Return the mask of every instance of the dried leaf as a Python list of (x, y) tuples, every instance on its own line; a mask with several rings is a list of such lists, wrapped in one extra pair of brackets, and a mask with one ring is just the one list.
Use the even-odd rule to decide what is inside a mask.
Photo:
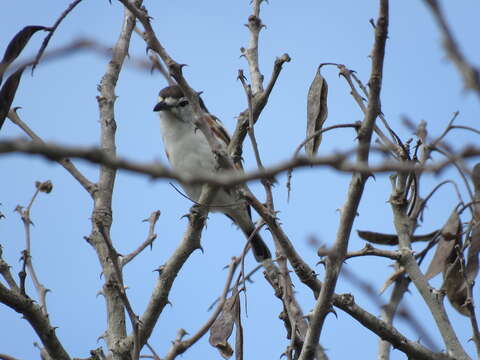
[(217, 318), (211, 328), (210, 331), (209, 343), (218, 349), (221, 355), (225, 359), (231, 358), (233, 350), (228, 342), (228, 340), (231, 335), (235, 321), (237, 312), (239, 311), (239, 300), (238, 291), (225, 301), (221, 314)]
[(24, 68), (20, 68), (8, 78), (3, 86), (0, 91), (0, 130), (6, 118), (16, 93)]
[(432, 278), (444, 270), (447, 260), (451, 255), (454, 250), (455, 241), (450, 241), (446, 240), (442, 237), (438, 243), (436, 249), (435, 253), (425, 275), (426, 281)]
[(479, 266), (479, 260), (478, 256), (480, 249), (480, 224), (476, 224), (476, 225), (472, 232), (467, 259), (466, 272), (466, 277), (469, 282), (473, 282), (478, 274)]
[[(307, 129), (306, 134), (307, 138), (311, 137), (317, 131), (321, 129), (327, 117), (328, 111), (327, 103), (328, 85), (326, 81), (320, 73), (321, 66), (319, 66), (314, 79), (310, 86), (307, 101)], [(320, 133), (305, 144), (305, 150), (308, 156), (313, 156), (317, 153), (322, 137)]]
[(32, 35), (36, 32), (40, 30), (46, 30), (47, 28), (43, 26), (26, 26), (15, 35), (12, 39), (8, 45), (6, 49), (2, 60), (0, 64), (0, 84), (1, 84), (4, 72), (12, 62), (16, 59), (27, 44)]
[(429, 280), (441, 272), (449, 265), (449, 260), (454, 254), (454, 248), (461, 240), (460, 235), (462, 230), (462, 226), (457, 212), (454, 210), (440, 232), (441, 234), (441, 238), (437, 245), (435, 253), (425, 275), (426, 279)]
[(466, 270), (466, 275), (469, 282), (473, 282), (478, 274), (479, 266), (479, 260), (478, 256), (480, 249), (480, 162), (474, 166), (472, 173), (472, 181), (474, 185), (474, 199), (475, 203), (473, 204), (474, 210), (474, 227), (470, 239), (469, 251), (468, 252)]
[(453, 257), (446, 265), (443, 274), (444, 278), (443, 289), (445, 289), (448, 299), (452, 306), (461, 314), (465, 316), (469, 316), (469, 311), (464, 305), (467, 298), (467, 291), (465, 279), (461, 270), (460, 259), (459, 260), (456, 253)]
[[(398, 245), (398, 236), (395, 234), (387, 234), (375, 232), (367, 231), (357, 230), (358, 236), (363, 239), (369, 242), (377, 244), (388, 245)], [(431, 241), (437, 234), (440, 230), (437, 230), (430, 233), (421, 235), (416, 235), (411, 238), (412, 242), (427, 241)]]
[(453, 240), (458, 239), (459, 235), (460, 234), (462, 230), (462, 226), (457, 212), (453, 211), (447, 222), (443, 227), (441, 230), (441, 235), (447, 240)]
[[(238, 305), (236, 308), (235, 320), (236, 332), (235, 352), (235, 356), (236, 360), (243, 360), (243, 328), (241, 324), (241, 318), (240, 303), (241, 302), (237, 301)], [(238, 297), (238, 292), (237, 294), (237, 299)]]
[(474, 185), (475, 193), (475, 198), (477, 198), (477, 194), (479, 194), (480, 192), (480, 163), (479, 163), (475, 165), (472, 172), (472, 181)]

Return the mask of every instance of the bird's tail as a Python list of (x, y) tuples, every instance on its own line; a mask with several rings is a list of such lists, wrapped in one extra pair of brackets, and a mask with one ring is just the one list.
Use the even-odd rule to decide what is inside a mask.
[[(250, 242), (252, 249), (253, 254), (256, 260), (256, 261), (261, 262), (272, 257), (269, 249), (266, 244), (258, 233), (255, 233), (252, 238), (251, 236)], [(253, 231), (253, 229), (249, 232), (244, 232), (248, 239), (250, 236)]]

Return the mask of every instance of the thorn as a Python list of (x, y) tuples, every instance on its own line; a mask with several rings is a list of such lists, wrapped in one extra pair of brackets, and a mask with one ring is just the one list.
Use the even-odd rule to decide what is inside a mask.
[(161, 275), (165, 267), (165, 265), (162, 265), (157, 268), (153, 270), (153, 272), (157, 271), (159, 274), (160, 275)]
[(338, 318), (338, 316), (334, 308), (332, 307), (330, 307), (330, 308), (327, 313), (327, 314), (330, 313), (334, 314), (337, 320)]

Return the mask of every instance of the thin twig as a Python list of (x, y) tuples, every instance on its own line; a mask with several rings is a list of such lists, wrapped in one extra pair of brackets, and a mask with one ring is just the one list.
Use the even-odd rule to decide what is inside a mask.
[[(30, 275), (33, 283), (37, 292), (39, 297), (39, 301), (44, 315), (48, 317), (48, 313), (46, 301), (46, 295), (49, 289), (45, 288), (38, 278), (35, 271), (32, 260), (31, 249), (31, 238), (30, 227), (32, 223), (30, 216), (30, 212), (33, 204), (37, 196), (41, 192), (43, 192), (41, 188), (41, 183), (37, 183), (37, 187), (34, 194), (31, 199), (28, 205), (24, 210), (18, 206), (16, 210), (19, 212), (22, 221), (24, 225), (25, 239), (25, 249), (22, 253), (22, 257), (24, 262), (24, 266)], [(21, 287), (22, 294), (25, 294), (24, 281), (26, 280), (22, 278)]]
[(145, 241), (140, 245), (134, 251), (127, 255), (122, 258), (120, 264), (122, 268), (144, 250), (147, 246), (152, 245), (153, 241), (157, 238), (157, 234), (155, 232), (155, 225), (158, 220), (160, 216), (160, 211), (156, 210), (151, 214), (149, 218), (144, 220), (149, 222), (149, 230), (148, 235)]
[(480, 156), (480, 148), (468, 145), (458, 151), (456, 155), (451, 155), (445, 160), (422, 166), (414, 163), (396, 162), (389, 160), (372, 165), (347, 161), (347, 157), (352, 154), (352, 150), (332, 155), (312, 158), (301, 156), (284, 161), (274, 166), (266, 167), (264, 171), (254, 170), (247, 173), (217, 173), (213, 175), (206, 174), (195, 176), (180, 174), (157, 162), (149, 163), (132, 161), (128, 159), (111, 155), (98, 147), (78, 147), (58, 145), (51, 143), (41, 144), (23, 140), (0, 140), (0, 153), (20, 153), (41, 155), (50, 160), (56, 160), (67, 157), (83, 159), (90, 162), (107, 166), (114, 169), (121, 169), (148, 176), (152, 178), (169, 178), (187, 184), (209, 184), (222, 187), (230, 187), (258, 179), (272, 177), (293, 168), (299, 168), (315, 166), (329, 167), (338, 171), (348, 173), (356, 172), (368, 175), (375, 173), (391, 173), (392, 171), (408, 173), (433, 173), (438, 174), (457, 161), (461, 159), (475, 158)]
[[(70, 160), (66, 157), (61, 157), (55, 160), (68, 171), (82, 186), (88, 193), (92, 196), (96, 188), (94, 184), (83, 175)], [(40, 144), (46, 144), (26, 123), (22, 121), (17, 112), (18, 108), (13, 108), (8, 112), (8, 117), (14, 124), (18, 126), (34, 141)]]
[[(332, 250), (326, 260), (326, 268), (325, 279), (310, 318), (310, 324), (299, 360), (309, 360), (313, 359), (326, 316), (330, 311), (336, 285), (347, 250), (352, 227), (368, 176), (363, 174), (353, 173), (346, 200), (341, 212), (340, 223)], [(372, 63), (369, 83), (370, 89), (367, 108), (364, 119), (358, 133), (359, 146), (357, 152), (357, 162), (361, 164), (368, 164), (372, 134), (377, 116), (381, 113), (380, 100), (383, 72), (383, 66), (389, 19), (389, 0), (380, 0), (380, 6), (378, 18), (375, 30), (375, 40), (372, 52)]]
[(32, 66), (32, 74), (40, 60), (50, 40), (57, 28), (66, 16), (83, 0), (74, 0), (60, 16), (56, 21), (52, 27), (48, 28), (49, 33), (45, 38), (37, 54), (34, 62)]
[(173, 360), (178, 355), (183, 353), (187, 350), (199, 340), (211, 327), (221, 312), (226, 300), (233, 277), (234, 274), (237, 267), (240, 262), (241, 258), (234, 257), (231, 262), (229, 266), (229, 271), (227, 277), (220, 299), (221, 299), (217, 306), (215, 310), (205, 324), (193, 335), (189, 339), (180, 341), (174, 341), (167, 355), (162, 360)]
[(461, 51), (456, 40), (453, 35), (448, 25), (443, 13), (437, 0), (423, 0), (429, 7), (439, 27), (443, 37), (443, 45), (447, 54), (458, 69), (463, 78), (465, 87), (468, 88), (473, 89), (480, 98), (480, 78), (478, 70), (468, 63)]

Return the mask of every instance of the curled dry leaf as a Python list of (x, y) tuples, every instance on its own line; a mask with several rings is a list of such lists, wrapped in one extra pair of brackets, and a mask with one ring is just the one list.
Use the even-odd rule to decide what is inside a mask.
[(22, 67), (10, 76), (6, 81), (3, 86), (0, 90), (0, 129), (2, 127), (16, 93), (24, 68)]
[(327, 103), (328, 85), (326, 81), (320, 73), (321, 64), (318, 68), (314, 79), (310, 86), (307, 101), (307, 129), (306, 134), (307, 138), (314, 137), (305, 144), (305, 150), (308, 156), (313, 156), (317, 153), (321, 140), (321, 134), (313, 136), (315, 133), (322, 129), (324, 123), (327, 117), (328, 111)]
[(461, 240), (460, 235), (462, 230), (462, 226), (457, 212), (454, 210), (440, 232), (441, 234), (441, 238), (437, 245), (435, 253), (425, 275), (427, 281), (446, 269), (444, 268), (450, 265), (450, 261), (449, 260), (454, 252), (454, 248)]
[(475, 204), (473, 204), (474, 210), (473, 229), (470, 238), (470, 242), (468, 254), (467, 258), (466, 273), (467, 279), (469, 282), (473, 282), (478, 274), (479, 266), (479, 261), (478, 256), (480, 249), (480, 162), (474, 166), (472, 174), (472, 181), (474, 185), (474, 198)]
[[(363, 239), (369, 242), (377, 244), (386, 245), (398, 245), (398, 236), (395, 234), (387, 234), (375, 232), (367, 231), (357, 230), (358, 236)], [(439, 230), (436, 230), (430, 233), (421, 235), (413, 235), (411, 241), (413, 242), (426, 241), (430, 241), (438, 234)]]
[(461, 267), (461, 262), (463, 259), (459, 259), (455, 251), (454, 251), (448, 260), (443, 271), (444, 282), (442, 287), (445, 289), (448, 299), (452, 306), (461, 314), (465, 316), (469, 316), (468, 308), (464, 305), (467, 299), (467, 285)]
[(237, 320), (237, 315), (239, 312), (239, 297), (238, 292), (235, 291), (233, 295), (225, 301), (221, 313), (211, 327), (210, 332), (209, 343), (213, 346), (217, 348), (223, 358), (226, 359), (230, 358), (233, 354), (233, 350), (228, 342), (228, 340), (232, 333), (234, 324)]
[(479, 265), (479, 260), (478, 256), (480, 249), (480, 223), (477, 222), (473, 231), (472, 231), (467, 259), (466, 272), (467, 280), (472, 283), (478, 275)]
[(47, 30), (48, 28), (41, 26), (26, 26), (15, 35), (12, 39), (8, 45), (6, 49), (2, 60), (0, 63), (0, 84), (1, 84), (4, 72), (13, 61), (17, 58), (28, 42), (34, 33), (40, 30)]
[[(235, 356), (236, 360), (242, 360), (243, 358), (243, 328), (241, 322), (241, 318), (240, 303), (237, 299), (237, 303), (235, 317), (236, 334), (235, 349)], [(238, 300), (238, 295), (237, 298)]]
[(480, 163), (477, 163), (474, 167), (472, 173), (472, 181), (474, 185), (475, 193), (475, 200), (480, 200), (480, 199), (477, 198), (480, 198)]

